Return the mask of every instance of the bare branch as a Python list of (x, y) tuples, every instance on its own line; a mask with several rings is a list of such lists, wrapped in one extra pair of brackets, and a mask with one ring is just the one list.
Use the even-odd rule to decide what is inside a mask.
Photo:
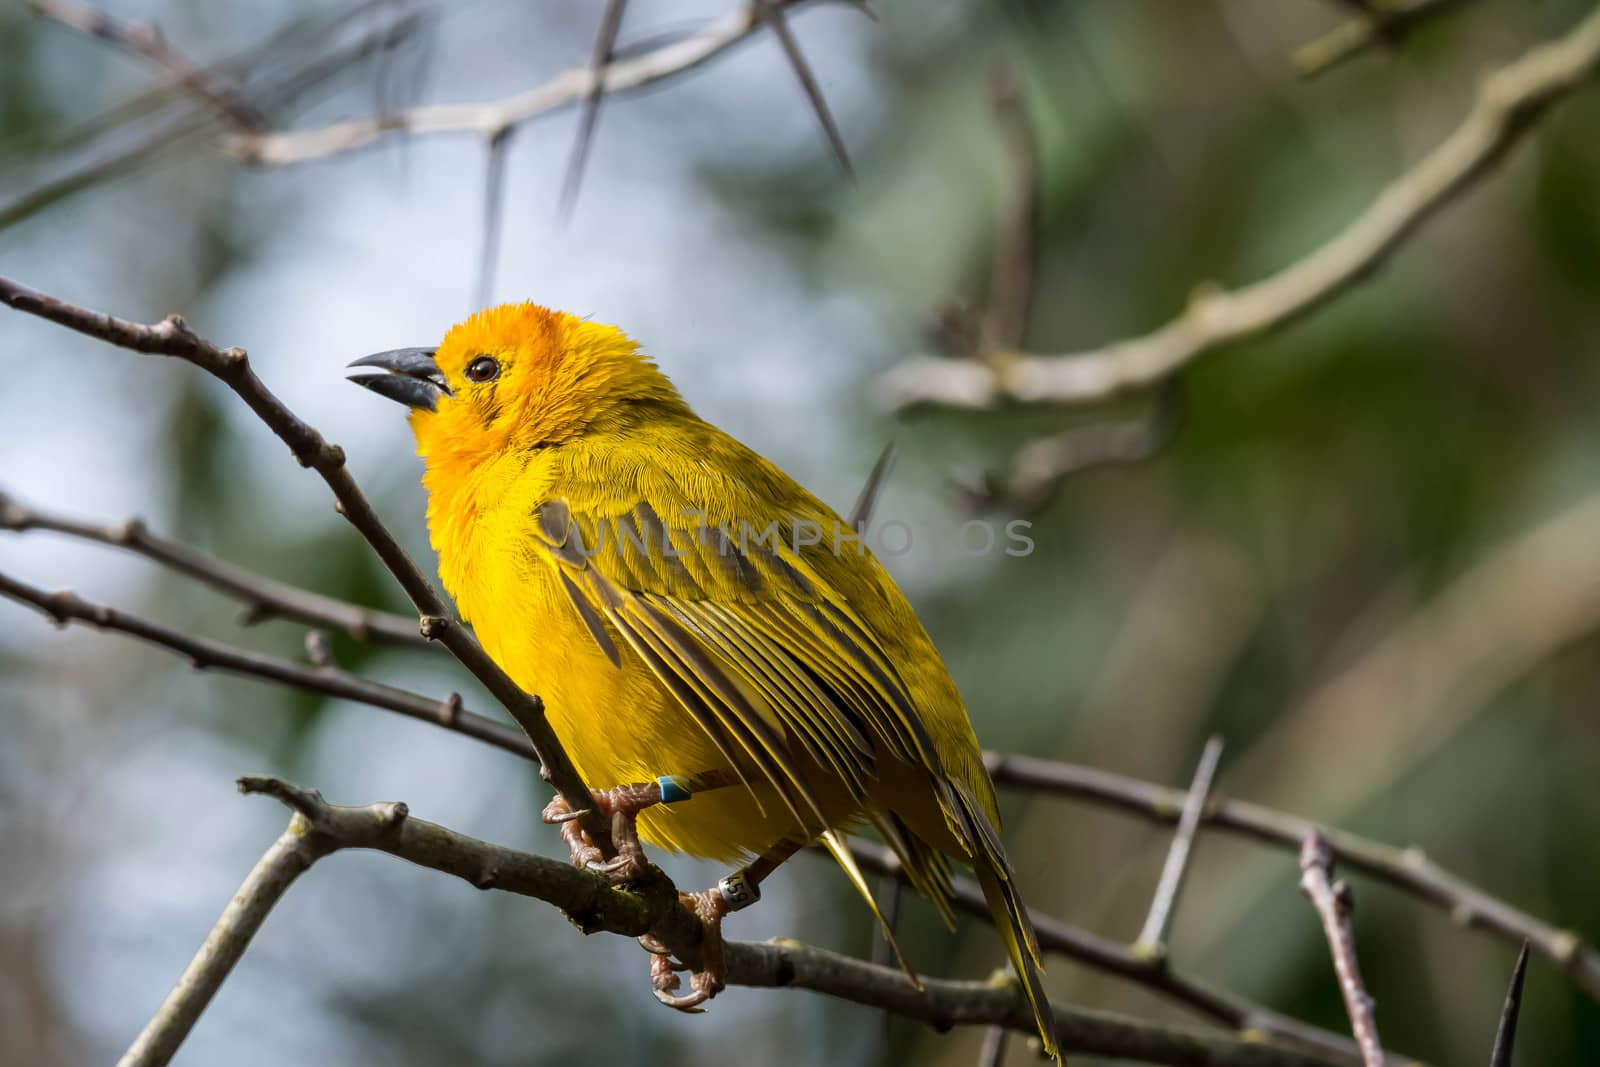
[(827, 104), (823, 93), (786, 20), (783, 0), (756, 0), (760, 17), (777, 39), (808, 100), (828, 141), (830, 148), (846, 177), (853, 179), (855, 175), (844, 139)]
[[(116, 1067), (161, 1067), (169, 1062), (220, 988), (271, 911), (296, 879), (336, 846), (328, 837), (311, 833), (310, 823), (297, 812), (292, 816), (288, 827), (262, 856), (233, 897), (168, 996), (118, 1062)], [(388, 809), (383, 815), (374, 810), (374, 816), (391, 823), (406, 816), (405, 804), (374, 806)]]
[(922, 358), (900, 364), (878, 379), (876, 394), (884, 407), (896, 411), (923, 404), (976, 409), (993, 408), (1005, 402), (1068, 404), (1096, 402), (1161, 381), (1199, 357), (1231, 343), (1259, 336), (1300, 318), (1371, 275), (1423, 223), (1489, 171), (1549, 107), (1592, 80), (1600, 68), (1600, 13), (1597, 9), (1560, 40), (1537, 48), (1483, 80), (1473, 109), (1448, 138), (1380, 194), (1370, 207), (1334, 238), (1304, 258), (1268, 278), (1232, 292), (1199, 286), (1183, 314), (1154, 332), (1084, 353), (1048, 356), (1011, 353), (987, 362)]
[[(478, 888), (503, 890), (542, 900), (561, 909), (585, 932), (605, 931), (633, 938), (648, 933), (692, 955), (701, 926), (680, 903), (673, 883), (653, 868), (651, 878), (627, 889), (612, 889), (603, 877), (562, 862), (493, 845), (410, 816), (405, 804), (389, 803), (350, 808), (327, 804), (319, 795), (271, 778), (241, 778), (241, 791), (271, 795), (295, 810), (288, 830), (268, 852), (232, 900), (187, 971), (118, 1067), (158, 1067), (169, 1059), (294, 877), (325, 856), (349, 848), (377, 850), (462, 879)], [(1025, 997), (1014, 982), (925, 979), (920, 991), (899, 971), (786, 940), (762, 944), (731, 942), (724, 947), (729, 983), (753, 987), (809, 989), (946, 1028), (958, 1025), (996, 1025), (1031, 1034), (1035, 1024)], [(1110, 1013), (1053, 1005), (1065, 1050), (1182, 1067), (1340, 1067), (1347, 1061), (1236, 1037), (1138, 1021)]]
[(211, 587), (244, 603), (246, 624), (278, 617), (337, 630), (357, 640), (382, 642), (419, 647), (438, 647), (421, 635), (415, 618), (366, 608), (278, 581), (196, 551), (179, 542), (152, 534), (140, 518), (105, 524), (27, 506), (0, 491), (0, 529), (20, 533), (43, 530), (130, 551)]
[(1326, 836), (1314, 830), (1303, 842), (1300, 860), (1301, 871), (1300, 888), (1316, 909), (1324, 929), (1339, 980), (1340, 988), (1365, 1067), (1385, 1067), (1385, 1057), (1374, 1017), (1375, 1003), (1362, 982), (1356, 955), (1352, 923), (1353, 897), (1348, 884), (1342, 881), (1332, 882), (1333, 853)]
[(1323, 36), (1296, 49), (1291, 60), (1300, 75), (1306, 78), (1320, 75), (1380, 43), (1392, 44), (1427, 20), (1458, 4), (1461, 0), (1387, 0), (1384, 4), (1362, 11)]
[(288, 409), (252, 371), (243, 348), (222, 349), (195, 333), (180, 316), (171, 315), (155, 326), (133, 322), (64, 302), (0, 275), (0, 303), (132, 351), (180, 358), (212, 374), (233, 390), (290, 449), (299, 464), (315, 470), (336, 497), (336, 510), (347, 519), (370, 545), (419, 611), (422, 635), (440, 642), (498, 699), (529, 738), (540, 761), (542, 775), (556, 787), (573, 811), (588, 811), (582, 825), (605, 854), (613, 854), (608, 825), (593, 809), (590, 794), (546, 718), (540, 697), (525, 692), (489, 658), (470, 631), (450, 618), (448, 606), (377, 514), (345, 464), (343, 451)]
[(206, 104), (224, 121), (249, 133), (259, 132), (266, 126), (261, 113), (244, 99), (238, 88), (218, 72), (197, 66), (170, 45), (155, 24), (137, 25), (125, 22), (78, 0), (24, 0), (34, 11), (81, 33), (107, 41), (151, 61), (164, 70), (175, 83)]
[[(532, 745), (518, 731), (465, 709), (456, 694), (437, 700), (331, 668), (315, 668), (185, 634), (125, 611), (87, 602), (70, 593), (52, 593), (0, 575), (0, 595), (35, 607), (54, 620), (69, 619), (133, 636), (168, 650), (198, 665), (394, 711), (479, 740), (526, 759), (537, 760)], [(1430, 861), (1420, 850), (1398, 848), (1334, 830), (1329, 839), (1340, 862), (1442, 910), (1463, 926), (1485, 929), (1510, 941), (1527, 941), (1566, 973), (1590, 996), (1600, 1000), (1600, 956), (1574, 932), (1558, 929), (1505, 903)], [(1163, 823), (1177, 824), (1188, 797), (1184, 792), (1103, 770), (1025, 756), (987, 752), (984, 763), (997, 784), (1090, 801)], [(1298, 817), (1241, 801), (1213, 796), (1202, 813), (1202, 824), (1288, 850), (1296, 850), (1314, 825)], [(1152, 970), (1147, 963), (1115, 942), (1061, 925), (1062, 936), (1046, 946), (1094, 966), (1140, 980)], [(1255, 1008), (1232, 1006), (1179, 980), (1162, 987), (1208, 1016), (1241, 1026), (1261, 1015)], [(24, 528), (47, 528), (99, 540), (97, 526), (30, 509)], [(898, 877), (898, 866), (888, 852), (858, 854), (863, 865)], [(972, 885), (968, 900), (975, 915), (988, 915), (981, 893)], [(1040, 915), (1035, 921), (1042, 929), (1057, 921)]]
[(995, 353), (1018, 350), (1025, 341), (1034, 285), (1035, 238), (1039, 179), (1038, 146), (1021, 79), (1013, 67), (1002, 64), (992, 69), (989, 80), (990, 105), (1006, 159), (1007, 185), (993, 248), (988, 297), (979, 327), (977, 356), (985, 360)]
[[(319, 129), (234, 137), (228, 143), (229, 150), (246, 161), (275, 165), (292, 164), (367, 147), (392, 135), (426, 136), (447, 133), (475, 134), (487, 140), (507, 129), (585, 99), (593, 90), (597, 75), (589, 66), (574, 67), (538, 86), (503, 99), (472, 103), (422, 106), (388, 114), (333, 124)], [(604, 93), (611, 94), (644, 86), (693, 70), (746, 39), (760, 26), (759, 0), (755, 0), (693, 37), (607, 64), (600, 79)], [(779, 0), (786, 7), (800, 0)]]
[(578, 132), (568, 164), (558, 204), (558, 217), (564, 220), (571, 217), (604, 97), (604, 72), (612, 60), (615, 44), (625, 12), (626, 0), (607, 0), (595, 41), (590, 67), (592, 81), (583, 102)]
[[(1255, 1031), (1293, 1047), (1306, 1049), (1340, 1063), (1360, 1065), (1359, 1052), (1351, 1039), (1277, 1013), (1258, 1003), (1175, 970), (1154, 959), (1136, 955), (1129, 947), (1031, 908), (1028, 912), (1043, 951), (1065, 956), (1104, 973), (1120, 977), (1187, 1008), (1200, 1016), (1239, 1031)], [(850, 849), (861, 868), (906, 881), (905, 871), (892, 851), (882, 844), (851, 837)], [(983, 892), (974, 880), (960, 876), (952, 881), (952, 901), (958, 910), (984, 919), (991, 916)]]
[[(1401, 890), (1446, 912), (1460, 926), (1487, 930), (1515, 944), (1526, 939), (1535, 950), (1553, 962), (1593, 999), (1600, 1000), (1600, 954), (1574, 931), (1559, 929), (1511, 906), (1434, 863), (1419, 848), (1397, 848), (1341, 831), (1324, 832), (1339, 863)], [(1161, 823), (1174, 824), (1180, 819), (1185, 792), (1094, 768), (1014, 754), (985, 753), (985, 764), (997, 785), (1026, 788), (1110, 806)], [(1205, 825), (1297, 853), (1306, 836), (1318, 828), (1311, 821), (1243, 801), (1214, 796), (1202, 818)]]
[(1499, 1022), (1491, 1055), (1490, 1067), (1512, 1067), (1516, 1029), (1520, 1010), (1529, 951), (1528, 942), (1524, 941), (1517, 958)]
[[(192, 96), (171, 102), (172, 89), (165, 85), (137, 96), (66, 131), (49, 150), (70, 149), (83, 158), (0, 205), (0, 230), (15, 224), (65, 198), (125, 174), (155, 158), (173, 158), (178, 149), (198, 144), (214, 130), (214, 119), (189, 106)], [(273, 75), (251, 89), (253, 95), (274, 103), (287, 103), (335, 74), (348, 71), (366, 55), (413, 32), (421, 20), (413, 14), (340, 42), (340, 31), (362, 13), (379, 5), (384, 0), (365, 0), (356, 6), (330, 15), (313, 15), (296, 19), (261, 44), (217, 65), (218, 70), (242, 73), (266, 70)], [(142, 136), (130, 137), (130, 129), (143, 120)], [(286, 59), (287, 69), (274, 71), (274, 59)]]
[(463, 709), (458, 693), (439, 701), (357, 676), (331, 665), (310, 666), (185, 633), (131, 613), (89, 602), (69, 591), (49, 592), (0, 572), (0, 596), (34, 608), (59, 625), (77, 622), (100, 630), (122, 633), (162, 648), (188, 660), (196, 670), (214, 670), (280, 684), (321, 695), (363, 703), (443, 727), (529, 759), (535, 759), (531, 743), (516, 729)]
[(1206, 744), (1182, 810), (1170, 849), (1142, 931), (1132, 947), (1136, 955), (1163, 961), (1167, 955), (1167, 936), (1188, 865), (1188, 860), (1209, 795), (1223, 746), (1221, 737), (1211, 737)]
[[(1516, 944), (1525, 941), (1572, 978), (1590, 997), (1600, 1000), (1600, 955), (1574, 931), (1560, 929), (1519, 910), (1433, 863), (1420, 849), (1395, 847), (1333, 830), (1328, 833), (1339, 862), (1446, 912), (1461, 926), (1486, 930)], [(277, 583), (155, 537), (135, 522), (107, 525), (29, 508), (0, 496), (0, 528), (50, 530), (135, 551), (288, 618), (346, 630), (354, 635), (398, 639), (413, 624), (405, 617), (374, 613), (367, 619), (367, 609)], [(380, 685), (370, 692), (360, 687), (374, 684), (353, 675), (331, 685), (327, 675), (291, 662), (192, 638), (123, 612), (88, 604), (84, 608), (100, 617), (137, 620), (140, 629), (107, 626), (153, 642), (187, 658), (204, 660), (222, 669), (392, 710), (477, 738), (525, 758), (535, 759), (531, 745), (514, 730), (461, 708), (459, 699), (433, 699)], [(1185, 792), (1099, 769), (1025, 756), (986, 752), (986, 766), (997, 784), (1103, 804), (1160, 823), (1177, 824), (1187, 798)], [(1203, 825), (1295, 852), (1314, 825), (1298, 817), (1242, 801), (1213, 796), (1202, 814)], [(1090, 944), (1082, 953), (1069, 946), (1060, 948), (1095, 966), (1114, 960), (1123, 947), (1104, 940), (1109, 957)], [(56, 594), (28, 587), (26, 595), (5, 594), (44, 609)], [(125, 543), (119, 530), (134, 534)]]
[[(36, 607), (53, 620), (73, 620), (136, 637), (175, 653), (195, 664), (393, 711), (480, 740), (527, 759), (537, 760), (532, 744), (519, 732), (465, 709), (456, 693), (440, 701), (331, 668), (315, 668), (185, 634), (121, 610), (96, 605), (69, 593), (51, 593), (0, 574), (0, 595)], [(1400, 849), (1334, 830), (1330, 841), (1340, 862), (1446, 911), (1460, 925), (1485, 929), (1509, 940), (1528, 942), (1563, 969), (1589, 995), (1600, 1000), (1600, 956), (1574, 932), (1558, 929), (1517, 909), (1437, 866), (1417, 849)], [(1179, 821), (1187, 797), (1183, 792), (1096, 768), (988, 751), (984, 761), (996, 783), (1090, 801), (1171, 825)], [(1297, 817), (1241, 801), (1213, 797), (1201, 815), (1204, 825), (1294, 851), (1314, 825)], [(1116, 943), (1077, 930), (1048, 947), (1105, 969), (1139, 979), (1148, 965)], [(1259, 1014), (1250, 1009), (1235, 1011), (1204, 994), (1193, 993), (1180, 982), (1173, 986), (1180, 998), (1210, 1016), (1239, 1025)], [(29, 510), (41, 522), (28, 524), (99, 539), (89, 524)], [(864, 853), (857, 858), (881, 872), (898, 875), (898, 866), (887, 852), (880, 856)], [(975, 914), (988, 915), (976, 886), (970, 892)], [(1055, 920), (1038, 917), (1041, 928)]]

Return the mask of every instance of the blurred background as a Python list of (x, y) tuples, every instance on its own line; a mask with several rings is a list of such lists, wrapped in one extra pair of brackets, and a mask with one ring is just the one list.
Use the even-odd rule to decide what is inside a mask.
[[(776, 41), (762, 33), (682, 77), (606, 102), (571, 220), (555, 210), (579, 115), (571, 108), (519, 128), (506, 145), (492, 300), (532, 299), (626, 327), (699, 409), (843, 511), (888, 439), (901, 451), (878, 512), (923, 530), (962, 520), (1026, 441), (1066, 429), (1167, 419), (1146, 459), (1083, 470), (1027, 500), (987, 493), (990, 521), (1031, 520), (1032, 555), (953, 556), (919, 545), (888, 561), (944, 652), (984, 744), (1184, 785), (1209, 734), (1227, 739), (1218, 789), (1426, 853), (1521, 908), (1590, 939), (1600, 932), (1600, 569), (1600, 89), (1581, 90), (1369, 281), (1282, 333), (1204, 358), (1171, 394), (1092, 409), (884, 415), (871, 398), (875, 375), (932, 347), (942, 308), (984, 305), (1000, 216), (1015, 183), (989, 97), (996, 63), (1014, 70), (1038, 141), (1037, 272), (1027, 349), (1080, 350), (1159, 326), (1199, 283), (1243, 284), (1291, 262), (1331, 236), (1465, 115), (1480, 74), (1567, 30), (1592, 6), (1575, 0), (1489, 0), (1453, 5), (1399, 42), (1302, 81), (1289, 56), (1340, 23), (1354, 5), (1315, 0), (876, 3), (874, 21), (847, 4), (801, 4), (789, 16), (841, 128), (859, 177), (843, 177)], [(289, 166), (243, 165), (220, 150), (225, 126), (146, 61), (0, 0), (0, 271), (60, 297), (144, 321), (180, 310), (210, 339), (246, 347), (271, 388), (336, 442), (403, 542), (430, 565), (417, 460), (394, 406), (343, 383), (344, 363), (377, 349), (433, 343), (477, 301), (488, 152), (475, 136), (393, 138), (365, 151)], [(0, 606), (0, 1063), (104, 1064), (137, 1033), (286, 815), (277, 803), (235, 795), (238, 774), (276, 773), (346, 804), (403, 798), (419, 816), (514, 847), (561, 851), (536, 814), (546, 795), (527, 763), (400, 716), (192, 671), (165, 653)], [(330, 859), (291, 891), (177, 1058), (181, 1064), (690, 1064), (723, 1058), (801, 1064), (974, 1063), (981, 1031), (944, 1035), (809, 994), (731, 990), (694, 1019), (653, 1005), (640, 950), (620, 938), (583, 938), (552, 909), (367, 854)], [(240, 404), (189, 366), (123, 352), (20, 314), (0, 314), (0, 489), (23, 502), (112, 522), (138, 513), (156, 530), (280, 579), (400, 611), (405, 602), (326, 496)], [(173, 46), (204, 65), (233, 58), (244, 96), (277, 127), (308, 128), (410, 105), (500, 98), (587, 62), (602, 4), (103, 1), (105, 11), (159, 24)], [(1289, 854), (1202, 832), (1171, 946), (1180, 965), (1286, 1012), (1346, 1031), (1327, 951)], [(1356, 878), (1358, 946), (1387, 1044), (1437, 1063), (1485, 1063), (1513, 951), (1390, 889)], [(1007, 833), (1031, 904), (1122, 941), (1137, 934), (1170, 835), (1088, 804), (1006, 794)], [(0, 570), (191, 629), (302, 659), (303, 627), (235, 628), (238, 607), (138, 559), (42, 533), (0, 533)], [(869, 953), (869, 920), (828, 861), (800, 856), (728, 930)], [(1530, 970), (1519, 1063), (1600, 1061), (1600, 1007), (1538, 958)], [(926, 972), (980, 978), (1004, 961), (993, 931), (969, 918), (949, 935), (925, 903), (907, 900), (901, 936)], [(339, 662), (370, 676), (491, 707), (446, 660), (338, 640)], [(618, 41), (625, 52), (692, 35), (735, 10), (726, 0), (634, 0)], [(1135, 987), (1057, 957), (1047, 978), (1054, 996), (1153, 1018), (1189, 1018)], [(721, 871), (675, 858), (665, 864), (684, 886), (710, 884)]]

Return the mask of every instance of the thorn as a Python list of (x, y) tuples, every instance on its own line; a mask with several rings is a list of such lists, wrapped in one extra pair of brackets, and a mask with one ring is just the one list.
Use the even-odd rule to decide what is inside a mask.
[(1520, 1010), (1529, 952), (1529, 943), (1525, 938), (1514, 967), (1497, 1030), (1489, 1067), (1512, 1067), (1514, 1041)]
[(834, 155), (846, 177), (853, 181), (856, 177), (844, 140), (812, 71), (788, 25), (779, 0), (758, 0), (760, 17), (768, 24), (784, 52), (822, 128)]

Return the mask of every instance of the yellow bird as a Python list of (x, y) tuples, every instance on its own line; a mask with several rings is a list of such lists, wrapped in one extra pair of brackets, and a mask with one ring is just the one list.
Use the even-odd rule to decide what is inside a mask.
[(664, 373), (621, 330), (526, 302), (484, 310), (453, 328), (438, 347), (383, 352), (351, 364), (378, 369), (351, 380), (408, 406), (429, 496), (428, 521), (444, 584), (489, 654), (520, 686), (543, 695), (552, 726), (603, 809), (620, 828), (617, 860), (604, 864), (558, 799), (544, 815), (561, 826), (577, 863), (597, 866), (620, 882), (644, 869), (638, 839), (671, 851), (748, 865), (711, 891), (685, 895), (708, 927), (706, 959), (685, 996), (664, 954), (651, 962), (658, 998), (690, 1010), (720, 990), (720, 920), (757, 897), (759, 880), (800, 848), (820, 839), (871, 905), (872, 896), (840, 833), (870, 823), (896, 852), (914, 884), (952, 921), (949, 856), (973, 866), (1050, 1055), (1057, 1055), (1054, 1023), (1039, 979), (1039, 949), (1001, 839), (995, 794), (960, 695), (930, 638), (890, 576), (837, 514), (760, 455), (696, 416)]

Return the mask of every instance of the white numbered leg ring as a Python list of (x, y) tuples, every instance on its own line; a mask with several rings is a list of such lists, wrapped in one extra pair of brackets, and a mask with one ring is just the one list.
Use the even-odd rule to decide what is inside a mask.
[(730, 911), (737, 911), (749, 906), (759, 900), (760, 894), (758, 886), (750, 881), (744, 871), (740, 870), (722, 878), (718, 885), (719, 892)]

